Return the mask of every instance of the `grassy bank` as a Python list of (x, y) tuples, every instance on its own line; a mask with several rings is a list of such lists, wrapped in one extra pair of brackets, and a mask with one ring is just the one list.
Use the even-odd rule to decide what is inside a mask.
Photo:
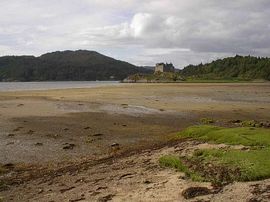
[(183, 172), (187, 175), (186, 176), (191, 178), (192, 180), (197, 181), (202, 181), (204, 180), (202, 176), (201, 176), (197, 173), (195, 171), (191, 171), (181, 160), (179, 157), (171, 155), (168, 155), (160, 157), (159, 162), (160, 165), (164, 167), (167, 167), (175, 169), (178, 171)]
[(257, 146), (269, 146), (270, 144), (270, 131), (269, 129), (249, 127), (226, 128), (209, 125), (201, 125), (197, 126), (193, 126), (186, 129), (180, 133), (178, 134), (179, 138), (191, 138), (199, 140), (201, 140), (213, 143), (223, 143), (231, 145)]
[(268, 129), (249, 127), (226, 128), (208, 125), (201, 125), (188, 128), (178, 134), (178, 138), (192, 139), (215, 144), (240, 145), (247, 146), (244, 150), (231, 148), (221, 149), (210, 149), (196, 150), (191, 157), (186, 157), (181, 160), (177, 157), (171, 157), (165, 156), (160, 159), (160, 164), (168, 167), (172, 167), (191, 176), (189, 173), (195, 173), (196, 177), (192, 180), (201, 179), (205, 179), (205, 180), (223, 184), (234, 181), (250, 181), (266, 179), (270, 177), (270, 130)]

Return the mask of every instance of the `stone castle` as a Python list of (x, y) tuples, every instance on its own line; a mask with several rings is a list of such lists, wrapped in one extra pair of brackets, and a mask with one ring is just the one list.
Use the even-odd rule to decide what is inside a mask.
[(164, 64), (166, 63), (157, 63), (155, 67), (155, 72), (175, 72), (175, 69), (172, 63), (167, 64), (169, 63)]

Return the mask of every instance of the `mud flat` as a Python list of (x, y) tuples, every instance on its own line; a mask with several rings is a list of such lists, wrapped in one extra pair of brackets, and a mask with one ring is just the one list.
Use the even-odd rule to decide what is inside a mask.
[[(6, 201), (66, 201), (93, 201), (97, 200), (134, 201), (148, 201), (159, 200), (163, 201), (186, 200), (180, 193), (189, 186), (196, 186), (189, 179), (181, 179), (181, 173), (161, 168), (158, 163), (158, 158), (164, 153), (185, 147), (180, 143), (172, 143), (176, 133), (189, 126), (197, 124), (205, 117), (223, 121), (238, 120), (247, 120), (270, 121), (270, 83), (226, 84), (210, 84), (123, 84), (115, 86), (84, 89), (75, 89), (11, 92), (0, 92), (0, 164), (8, 172), (3, 172), (1, 179), (2, 186), (0, 194)], [(236, 202), (242, 199), (252, 198), (248, 191), (254, 183), (237, 183), (228, 186), (223, 193), (207, 195), (203, 200), (226, 201), (229, 197)], [(201, 185), (211, 188), (211, 184), (199, 183)], [(265, 186), (269, 183), (266, 179), (266, 184), (257, 186)], [(244, 193), (239, 195), (236, 191)]]

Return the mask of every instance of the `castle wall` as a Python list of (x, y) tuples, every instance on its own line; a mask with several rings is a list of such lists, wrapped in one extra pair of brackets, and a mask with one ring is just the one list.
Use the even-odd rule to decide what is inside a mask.
[(156, 65), (155, 70), (155, 72), (164, 72), (164, 65)]
[(157, 64), (155, 68), (155, 72), (174, 72), (175, 70), (172, 64)]

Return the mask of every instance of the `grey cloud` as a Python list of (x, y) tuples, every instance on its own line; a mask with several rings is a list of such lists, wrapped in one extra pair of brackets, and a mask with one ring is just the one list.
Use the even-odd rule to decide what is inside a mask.
[(58, 1), (52, 0), (43, 1), (39, 0), (1, 0), (0, 5), (0, 54), (35, 54), (39, 54), (49, 51), (68, 49), (94, 49), (118, 58), (138, 64), (153, 64), (157, 61), (169, 60), (181, 66), (191, 63), (206, 62), (216, 58), (240, 54), (249, 54), (269, 56), (270, 48), (270, 26), (269, 22), (270, 16), (270, 0), (237, 0), (233, 1), (221, 0), (150, 0), (146, 1), (140, 0), (84, 0), (80, 1), (72, 0), (62, 0)]

